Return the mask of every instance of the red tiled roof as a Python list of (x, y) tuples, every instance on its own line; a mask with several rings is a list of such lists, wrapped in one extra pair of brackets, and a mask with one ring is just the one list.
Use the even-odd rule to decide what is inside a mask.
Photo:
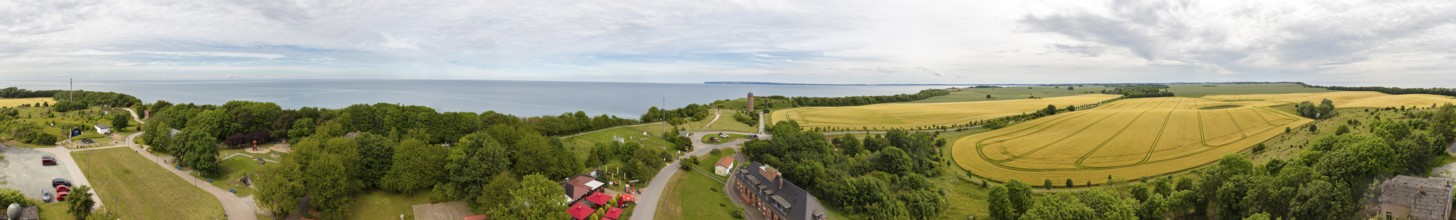
[(716, 166), (723, 167), (730, 167), (734, 163), (734, 159), (730, 154), (729, 156), (725, 156), (720, 159), (716, 164)]
[(580, 220), (585, 219), (591, 215), (595, 211), (593, 209), (583, 204), (579, 203), (576, 203), (565, 211), (575, 219)]
[(467, 216), (463, 217), (463, 220), (484, 220), (488, 219), (488, 216), (484, 214), (479, 214), (481, 215), (477, 215)]

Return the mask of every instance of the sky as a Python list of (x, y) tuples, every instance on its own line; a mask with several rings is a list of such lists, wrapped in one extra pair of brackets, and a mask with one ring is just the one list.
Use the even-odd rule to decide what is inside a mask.
[(67, 77), (90, 79), (445, 79), (647, 82), (759, 81), (807, 83), (1060, 83), (1254, 81), (1353, 82), (1417, 82), (1456, 85), (1456, 3), (1449, 0), (1357, 1), (1269, 1), (1265, 0), (1171, 1), (1024, 1), (924, 0), (907, 1), (813, 0), (645, 1), (465, 0), (405, 1), (335, 0), (322, 1), (182, 0), (174, 1), (0, 0), (0, 78), (25, 80)]

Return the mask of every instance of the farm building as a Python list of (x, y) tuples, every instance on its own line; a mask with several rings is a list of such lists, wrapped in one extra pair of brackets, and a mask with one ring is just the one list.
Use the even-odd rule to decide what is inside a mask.
[(720, 159), (715, 165), (714, 169), (714, 173), (721, 176), (729, 176), (734, 165), (734, 159), (731, 155), (729, 156), (725, 156)]
[(568, 204), (578, 201), (589, 195), (604, 185), (604, 183), (597, 181), (594, 177), (587, 175), (577, 175), (564, 180), (559, 184), (563, 187), (565, 200)]
[(783, 178), (780, 172), (769, 166), (757, 163), (752, 163), (747, 167), (743, 168), (734, 173), (735, 183), (735, 190), (743, 200), (750, 212), (759, 212), (768, 219), (809, 220), (820, 220), (825, 219), (825, 208), (808, 192)]
[(97, 133), (104, 134), (109, 134), (111, 133), (110, 128), (109, 126), (101, 124), (97, 124), (93, 126), (96, 129)]
[(1449, 219), (1451, 210), (1452, 180), (1445, 178), (1424, 178), (1400, 175), (1381, 183), (1381, 191), (1377, 201), (1378, 215), (1385, 215), (1399, 219), (1434, 220), (1440, 220)]

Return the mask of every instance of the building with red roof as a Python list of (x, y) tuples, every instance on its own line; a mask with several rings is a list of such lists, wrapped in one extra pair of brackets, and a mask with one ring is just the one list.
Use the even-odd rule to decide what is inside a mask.
[(721, 158), (715, 165), (714, 169), (714, 173), (721, 176), (729, 176), (733, 167), (735, 163), (735, 159), (732, 155), (728, 155)]

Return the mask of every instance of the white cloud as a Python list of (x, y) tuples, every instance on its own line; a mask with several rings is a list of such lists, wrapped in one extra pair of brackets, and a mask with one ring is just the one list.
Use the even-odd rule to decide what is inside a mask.
[(1321, 79), (1365, 80), (1447, 76), (1434, 73), (1449, 69), (1456, 43), (1452, 25), (1456, 4), (1448, 1), (1054, 1), (1050, 2), (929, 0), (925, 1), (785, 1), (777, 0), (667, 1), (645, 0), (611, 1), (514, 0), (494, 1), (204, 1), (83, 0), (77, 1), (3, 1), (0, 9), (0, 76), (111, 72), (113, 77), (144, 72), (146, 76), (208, 78), (287, 73), (296, 78), (417, 78), (692, 82), (716, 80), (752, 80), (797, 82), (968, 83), (1210, 81), (1281, 80), (1317, 81)]

